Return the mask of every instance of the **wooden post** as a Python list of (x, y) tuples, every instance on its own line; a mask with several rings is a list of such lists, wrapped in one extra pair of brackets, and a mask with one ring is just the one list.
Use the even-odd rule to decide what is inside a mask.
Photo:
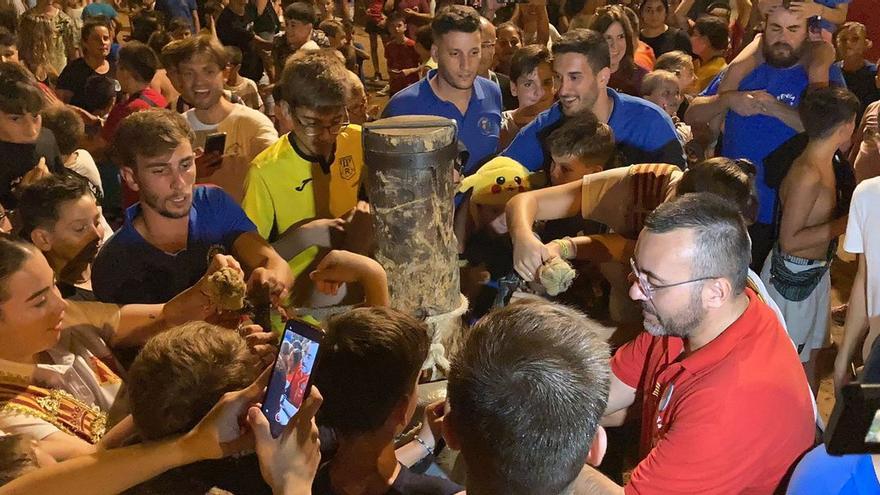
[(454, 196), (453, 169), (458, 153), (455, 122), (449, 119), (430, 116), (400, 116), (365, 124), (363, 128), (363, 145), (367, 175), (366, 185), (371, 208), (377, 249), (375, 259), (387, 270), (392, 306), (421, 318), (452, 312), (461, 306), (457, 246), (453, 231)]

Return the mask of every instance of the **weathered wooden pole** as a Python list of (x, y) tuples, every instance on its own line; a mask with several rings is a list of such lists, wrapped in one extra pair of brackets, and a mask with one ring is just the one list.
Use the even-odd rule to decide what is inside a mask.
[(454, 312), (462, 306), (457, 258), (457, 246), (453, 231), (454, 196), (453, 169), (458, 153), (455, 122), (449, 119), (430, 116), (404, 116), (384, 119), (365, 124), (363, 128), (363, 144), (367, 174), (366, 186), (371, 207), (376, 245), (376, 260), (387, 270), (392, 307), (423, 318)]

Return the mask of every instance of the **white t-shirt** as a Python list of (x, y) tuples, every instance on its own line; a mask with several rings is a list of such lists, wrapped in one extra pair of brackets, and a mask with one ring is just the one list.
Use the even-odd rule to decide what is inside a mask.
[(216, 125), (207, 125), (198, 120), (195, 109), (188, 110), (184, 115), (195, 133), (194, 147), (203, 147), (207, 136), (213, 133), (226, 132), (226, 140), (223, 163), (219, 169), (206, 180), (222, 188), (240, 204), (244, 195), (244, 183), (252, 160), (261, 152), (278, 140), (278, 134), (272, 122), (263, 114), (242, 104), (234, 104), (234, 108), (226, 118)]
[[(103, 193), (103, 187), (101, 177), (95, 162), (91, 154), (87, 150), (79, 149), (72, 153), (65, 164), (66, 167), (87, 179), (102, 195)], [(106, 241), (113, 234), (113, 230), (105, 219), (101, 214), (100, 222), (104, 230), (104, 235), (103, 240)]]
[(876, 336), (880, 331), (880, 177), (862, 181), (856, 188), (852, 198), (844, 244), (845, 251), (855, 254), (864, 254), (867, 269), (866, 277), (866, 302), (871, 334)]

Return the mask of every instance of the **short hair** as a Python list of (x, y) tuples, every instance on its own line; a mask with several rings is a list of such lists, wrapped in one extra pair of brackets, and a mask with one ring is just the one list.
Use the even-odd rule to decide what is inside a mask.
[(70, 107), (65, 105), (54, 105), (48, 107), (41, 112), (42, 118), (42, 126), (52, 131), (55, 137), (59, 150), (62, 155), (69, 155), (75, 151), (79, 146), (81, 140), (85, 134), (85, 129), (83, 121), (79, 114)]
[(718, 1), (710, 4), (705, 8), (705, 13), (708, 13), (715, 9), (719, 9), (718, 8), (726, 10), (730, 15), (731, 9), (729, 3), (722, 1)]
[(335, 19), (328, 19), (323, 21), (319, 25), (319, 29), (325, 33), (329, 37), (333, 37), (341, 33), (345, 33), (345, 28), (342, 22)]
[(16, 34), (12, 32), (4, 27), (0, 26), (0, 46), (17, 46), (18, 40)]
[(510, 495), (562, 493), (580, 473), (607, 403), (609, 383), (609, 349), (607, 343), (597, 336), (593, 322), (577, 310), (545, 301), (522, 301), (490, 312), (472, 327), (460, 351), (453, 357), (449, 374), (447, 398), (451, 408), (447, 420), (459, 436), (469, 472), (468, 481), (482, 487), (480, 493), (502, 493)]
[(116, 88), (117, 82), (105, 75), (95, 74), (87, 78), (83, 93), (82, 108), (91, 113), (95, 113), (101, 110), (108, 109), (112, 104), (116, 97)]
[(169, 21), (167, 31), (172, 33), (185, 30), (192, 32), (192, 25), (188, 19), (180, 17), (174, 17)]
[(157, 13), (150, 11), (143, 11), (131, 17), (131, 25), (132, 33), (131, 38), (140, 42), (149, 44), (149, 40), (154, 33), (165, 31), (161, 29), (161, 24)]
[(426, 50), (430, 50), (432, 46), (433, 42), (433, 38), (432, 29), (430, 24), (421, 26), (416, 30), (415, 37), (414, 41), (424, 48)]
[(10, 295), (7, 290), (7, 284), (9, 279), (18, 272), (31, 256), (36, 252), (34, 247), (30, 244), (11, 234), (0, 232), (0, 303), (4, 303), (9, 299)]
[(21, 225), (20, 234), (22, 238), (29, 239), (32, 232), (39, 227), (51, 231), (60, 216), (60, 209), (63, 203), (79, 199), (85, 196), (94, 196), (87, 180), (78, 174), (68, 173), (61, 173), (47, 176), (23, 188), (21, 192), (17, 210)]
[(432, 34), (434, 42), (439, 41), (446, 34), (452, 32), (472, 33), (479, 32), (480, 28), (480, 17), (478, 13), (474, 8), (463, 5), (451, 5), (440, 10), (431, 23)]
[(678, 77), (672, 72), (665, 70), (657, 70), (655, 69), (644, 76), (641, 86), (641, 96), (644, 97), (650, 95), (660, 87), (663, 82), (669, 82), (675, 84), (678, 88)]
[[(400, 12), (395, 10), (395, 11), (391, 13), (388, 17), (386, 22), (386, 26), (390, 26), (389, 27), (398, 22), (402, 22), (406, 23), (406, 16)], [(429, 31), (431, 26), (428, 26)]]
[(621, 5), (614, 4), (601, 7), (597, 10), (590, 27), (594, 31), (603, 35), (615, 22), (620, 24), (624, 32), (626, 43), (626, 50), (623, 59), (632, 62), (634, 56), (638, 35), (634, 34), (634, 30), (625, 10), (627, 8)]
[(694, 27), (695, 32), (707, 38), (711, 46), (715, 50), (724, 50), (728, 48), (729, 38), (729, 27), (725, 21), (715, 16), (707, 15), (702, 15), (696, 21)]
[(331, 427), (343, 435), (355, 435), (372, 432), (379, 429), (402, 399), (412, 394), (415, 381), (427, 356), (429, 343), (426, 324), (402, 312), (388, 308), (375, 307), (354, 309), (330, 318), (314, 380), (324, 399), (318, 417), (321, 424)]
[[(850, 30), (854, 30), (860, 32), (863, 36), (867, 38), (867, 28), (863, 23), (855, 21), (847, 21), (839, 27), (835, 36), (835, 40), (837, 40), (841, 34), (845, 32)], [(0, 40), (0, 44), (4, 44), (1, 42)], [(0, 39), (2, 40), (2, 36)]]
[(243, 58), (243, 54), (240, 48), (235, 46), (231, 46), (227, 45), (225, 48), (227, 53), (227, 57), (229, 65), (241, 65)]
[(822, 138), (830, 136), (838, 127), (853, 120), (859, 112), (860, 106), (860, 101), (849, 89), (834, 86), (807, 90), (798, 107), (798, 111), (806, 133), (811, 138)]
[(310, 2), (293, 2), (284, 9), (284, 20), (295, 20), (304, 23), (314, 25), (317, 21), (318, 17), (314, 7)]
[(151, 338), (136, 357), (128, 373), (132, 418), (143, 440), (153, 440), (188, 431), (197, 424), (225, 393), (241, 389), (251, 384), (262, 369), (259, 359), (249, 348), (243, 337), (236, 331), (199, 321), (189, 323), (170, 329)]
[(496, 27), (496, 32), (502, 30), (507, 29), (511, 29), (515, 31), (521, 42), (523, 42), (524, 35), (521, 27), (515, 23), (511, 21), (507, 21), (500, 24)]
[(110, 31), (111, 27), (105, 16), (98, 16), (96, 17), (92, 17), (84, 20), (80, 33), (80, 39), (84, 41), (89, 38), (93, 31), (94, 31), (98, 28), (103, 27)]
[(514, 85), (522, 75), (528, 75), (533, 71), (542, 63), (551, 63), (551, 56), (550, 52), (545, 45), (532, 44), (517, 49), (514, 53), (511, 59), (509, 75), (510, 80)]
[(164, 47), (173, 41), (172, 37), (165, 30), (159, 30), (152, 33), (149, 37), (147, 44), (159, 58), (161, 66), (165, 68), (165, 63), (161, 56)]
[(153, 78), (159, 66), (159, 61), (156, 55), (150, 47), (145, 44), (138, 41), (131, 41), (123, 46), (119, 51), (118, 58), (118, 65), (133, 75), (142, 83), (149, 83)]
[(693, 57), (681, 50), (675, 50), (663, 54), (656, 59), (654, 66), (654, 70), (665, 70), (673, 73), (678, 76), (683, 69), (689, 67), (693, 71)]
[(586, 57), (587, 61), (594, 73), (598, 73), (602, 69), (610, 67), (610, 54), (608, 45), (602, 34), (592, 30), (584, 29), (574, 29), (568, 31), (553, 43), (551, 50), (554, 58), (566, 53), (575, 53), (580, 54)]
[[(641, 15), (644, 7), (648, 0), (643, 0), (639, 3), (638, 7), (638, 11), (639, 15)], [(668, 0), (660, 0), (664, 8), (668, 13), (669, 10), (669, 4)]]
[(228, 62), (227, 53), (224, 47), (216, 37), (208, 33), (201, 33), (168, 45), (163, 50), (163, 64), (165, 61), (165, 49), (172, 48), (175, 56), (170, 58), (169, 61), (174, 63), (173, 68), (177, 70), (180, 64), (187, 62), (198, 56), (204, 56), (221, 68), (225, 68)]
[(747, 220), (755, 220), (752, 217), (757, 195), (755, 188), (755, 180), (757, 169), (753, 163), (745, 159), (732, 159), (724, 157), (714, 157), (699, 162), (690, 166), (683, 174), (676, 188), (677, 195), (705, 192), (713, 193), (736, 205)]
[(35, 78), (23, 65), (12, 62), (0, 62), (0, 111), (9, 114), (23, 114), (28, 113), (37, 114), (44, 108), (45, 102), (43, 94)]
[(179, 113), (164, 109), (151, 109), (131, 114), (122, 121), (113, 140), (118, 143), (125, 143), (125, 146), (115, 146), (114, 162), (119, 166), (136, 168), (137, 157), (151, 157), (160, 156), (174, 149), (186, 140), (192, 142), (194, 135), (185, 118)]
[(733, 203), (713, 193), (702, 192), (682, 195), (660, 205), (647, 216), (644, 227), (649, 232), (661, 234), (680, 229), (694, 230), (694, 255), (692, 261), (692, 277), (718, 277), (728, 279), (736, 296), (745, 289), (750, 260), (751, 246), (744, 220), (739, 210)]
[(35, 470), (40, 467), (31, 453), (28, 447), (31, 439), (21, 434), (14, 434), (12, 435), (0, 435), (0, 486), (7, 484), (29, 472)]
[(298, 107), (317, 109), (344, 107), (347, 99), (345, 67), (338, 58), (321, 53), (301, 53), (289, 58), (286, 63), (280, 79), (280, 84), (283, 88), (284, 99), (292, 109)]
[(565, 156), (572, 155), (585, 162), (602, 164), (604, 169), (615, 155), (616, 150), (614, 134), (610, 126), (601, 121), (590, 111), (586, 110), (575, 116), (566, 118), (561, 126), (552, 131), (548, 137), (548, 148), (553, 156)]

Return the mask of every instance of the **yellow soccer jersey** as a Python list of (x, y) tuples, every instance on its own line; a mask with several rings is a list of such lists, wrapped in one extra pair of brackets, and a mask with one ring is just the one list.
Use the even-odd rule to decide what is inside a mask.
[[(363, 158), (360, 126), (350, 124), (337, 137), (334, 160), (326, 173), (320, 165), (304, 157), (297, 151), (289, 134), (283, 136), (254, 159), (247, 177), (242, 208), (256, 225), (261, 236), (272, 241), (292, 226), (304, 224), (314, 219), (339, 217), (356, 206), (362, 178)], [(291, 259), (289, 263), (294, 275), (298, 277), (313, 261), (318, 252), (318, 247), (312, 246)]]

